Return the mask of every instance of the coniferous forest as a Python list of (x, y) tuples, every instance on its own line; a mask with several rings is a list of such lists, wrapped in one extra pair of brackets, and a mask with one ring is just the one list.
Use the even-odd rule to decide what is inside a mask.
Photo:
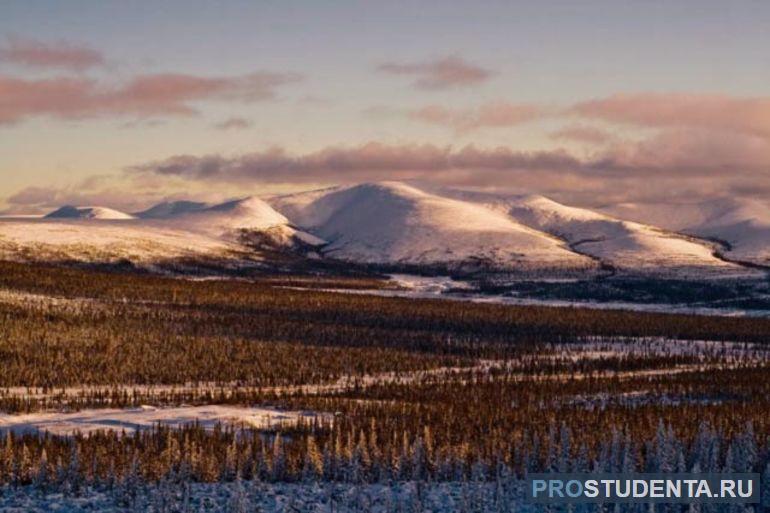
[[(0, 504), (32, 511), (58, 501), (62, 507), (125, 511), (511, 511), (537, 509), (523, 502), (522, 479), (532, 472), (763, 472), (770, 469), (770, 318), (712, 317), (396, 298), (354, 293), (363, 284), (354, 278), (269, 276), (250, 280), (201, 280), (70, 267), (1, 263), (0, 280)], [(222, 405), (245, 414), (208, 423), (161, 420), (143, 423), (96, 421), (100, 412), (172, 412)], [(259, 408), (285, 420), (258, 422), (248, 415)], [(587, 505), (584, 511), (609, 511), (616, 506)], [(680, 511), (688, 506), (658, 506), (659, 511)], [(647, 504), (626, 508), (649, 511)]]

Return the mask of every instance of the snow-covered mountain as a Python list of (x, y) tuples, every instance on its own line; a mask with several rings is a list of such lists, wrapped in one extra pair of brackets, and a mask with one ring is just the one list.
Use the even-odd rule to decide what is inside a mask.
[(721, 243), (719, 253), (728, 259), (770, 267), (770, 203), (752, 199), (723, 198), (705, 202), (673, 204), (653, 203), (625, 203), (606, 207), (602, 210), (617, 216), (646, 222), (672, 230), (715, 241)]
[(176, 217), (188, 213), (200, 211), (207, 207), (207, 203), (193, 201), (181, 200), (176, 201), (166, 202), (160, 203), (140, 212), (134, 214), (135, 217), (145, 219), (164, 219)]
[(512, 270), (579, 269), (585, 270), (596, 267), (592, 259), (571, 251), (563, 242), (554, 237), (521, 224), (506, 214), (475, 204), (428, 193), (403, 183), (384, 182), (276, 198), (272, 202), (275, 207), (290, 214), (298, 225), (329, 242), (323, 249), (324, 256), (347, 261), (378, 264), (441, 265), (456, 267), (472, 264), (491, 268)]
[(63, 207), (40, 219), (11, 218), (0, 219), (0, 258), (21, 258), (27, 260), (83, 261), (101, 263), (129, 261), (142, 266), (196, 260), (227, 262), (244, 258), (250, 262), (264, 260), (264, 251), (308, 249), (323, 243), (320, 239), (291, 227), (287, 219), (259, 198), (249, 197), (211, 206), (188, 202), (162, 203), (140, 213), (136, 217), (103, 207)]
[(45, 218), (54, 219), (93, 219), (120, 220), (134, 219), (131, 215), (114, 209), (98, 206), (75, 206), (67, 205), (59, 208), (46, 215)]
[(620, 219), (586, 209), (568, 206), (539, 195), (528, 195), (505, 197), (474, 194), (468, 200), (479, 202), (497, 210), (503, 211), (524, 225), (550, 234), (566, 241), (573, 250), (593, 257), (607, 265), (620, 270), (653, 271), (660, 269), (692, 270), (696, 272), (720, 272), (739, 269), (738, 267), (714, 256), (714, 243), (697, 239), (641, 223)]
[(686, 276), (729, 276), (753, 272), (744, 263), (770, 264), (770, 209), (762, 203), (723, 202), (686, 205), (659, 205), (623, 204), (597, 211), (573, 207), (536, 195), (504, 195), (458, 190), (418, 187), (397, 182), (377, 182), (262, 198), (251, 196), (212, 205), (190, 201), (163, 202), (132, 216), (106, 207), (63, 207), (40, 219), (0, 219), (0, 257), (100, 261), (125, 259), (144, 263), (182, 258), (256, 259), (267, 259), (290, 254), (294, 257), (432, 270), (521, 272), (546, 277), (572, 275), (590, 276), (607, 272)]
[[(234, 241), (268, 244), (274, 247), (282, 247), (291, 248), (298, 245), (318, 246), (324, 244), (323, 240), (295, 228), (288, 219), (260, 198), (251, 196), (200, 208), (169, 208), (164, 218), (165, 224), (181, 229)], [(152, 209), (160, 210), (157, 206)]]
[(222, 255), (235, 251), (237, 247), (225, 241), (183, 230), (177, 230), (143, 223), (130, 219), (113, 220), (91, 219), (2, 218), (0, 222), (0, 258), (14, 260), (37, 261), (75, 261), (101, 263), (131, 262), (138, 265), (150, 266), (172, 260), (218, 258)]

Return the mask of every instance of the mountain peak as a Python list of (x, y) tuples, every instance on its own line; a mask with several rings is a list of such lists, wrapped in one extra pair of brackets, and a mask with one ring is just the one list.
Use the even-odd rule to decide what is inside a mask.
[(187, 200), (178, 200), (176, 201), (164, 201), (134, 215), (137, 217), (147, 219), (162, 219), (175, 217), (192, 212), (196, 212), (204, 209), (208, 206), (206, 203)]
[(135, 218), (129, 214), (113, 209), (107, 207), (95, 206), (81, 206), (65, 205), (51, 212), (44, 217), (50, 219), (90, 219), (113, 220), (125, 220)]

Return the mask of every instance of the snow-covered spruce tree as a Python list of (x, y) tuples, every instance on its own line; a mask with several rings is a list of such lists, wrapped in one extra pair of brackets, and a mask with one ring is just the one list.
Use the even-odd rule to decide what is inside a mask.
[(12, 483), (14, 477), (15, 457), (13, 437), (13, 433), (9, 430), (6, 434), (3, 449), (0, 453), (0, 485)]
[(302, 480), (305, 482), (312, 482), (316, 481), (324, 476), (324, 458), (319, 449), (314, 436), (309, 434), (305, 441), (306, 445), (302, 473)]
[(79, 446), (73, 440), (70, 444), (70, 454), (65, 474), (64, 483), (64, 491), (65, 495), (78, 497), (81, 494), (83, 486), (83, 480), (81, 470)]
[(47, 492), (50, 478), (50, 471), (46, 448), (43, 448), (38, 460), (38, 466), (34, 478), (34, 487), (43, 493)]
[(286, 457), (283, 446), (283, 441), (279, 432), (274, 438), (273, 441), (271, 459), (271, 482), (277, 482), (283, 480), (286, 474)]

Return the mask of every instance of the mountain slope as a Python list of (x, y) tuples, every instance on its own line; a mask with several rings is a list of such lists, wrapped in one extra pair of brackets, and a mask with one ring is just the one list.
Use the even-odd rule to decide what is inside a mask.
[(145, 219), (166, 219), (193, 212), (197, 212), (206, 208), (208, 204), (200, 202), (181, 200), (180, 201), (166, 202), (159, 203), (146, 210), (134, 214), (135, 217)]
[(684, 276), (690, 273), (723, 274), (727, 272), (741, 274), (748, 272), (739, 266), (728, 263), (714, 255), (717, 244), (651, 226), (622, 219), (587, 209), (568, 206), (540, 195), (508, 195), (448, 189), (445, 195), (484, 205), (491, 209), (506, 213), (518, 222), (535, 229), (544, 231), (567, 242), (573, 250), (593, 257), (619, 271), (647, 274)]
[(149, 265), (187, 258), (220, 258), (238, 248), (222, 240), (191, 232), (150, 225), (130, 219), (117, 222), (107, 220), (59, 219), (0, 219), (0, 258), (31, 261), (78, 261), (92, 263), (112, 263), (129, 261), (139, 265)]
[(55, 219), (92, 219), (115, 220), (122, 220), (133, 219), (133, 216), (110, 208), (97, 206), (75, 206), (67, 205), (47, 214), (44, 218)]
[[(192, 257), (239, 258), (253, 253), (255, 259), (300, 262), (307, 257), (435, 271), (472, 272), (483, 270), (522, 273), (535, 277), (593, 276), (601, 269), (614, 269), (617, 273), (683, 277), (730, 276), (749, 273), (742, 261), (770, 266), (770, 208), (764, 203), (732, 200), (688, 205), (622, 204), (601, 212), (567, 206), (538, 195), (503, 195), (461, 190), (420, 188), (397, 182), (380, 182), (317, 190), (262, 199), (252, 196), (211, 205), (190, 201), (163, 202), (133, 216), (105, 207), (63, 207), (40, 219), (3, 219), (0, 223), (0, 256), (18, 255), (43, 259), (98, 261), (127, 259), (145, 262)], [(662, 229), (638, 221), (663, 223)]]
[(719, 251), (727, 258), (770, 267), (770, 204), (757, 200), (733, 198), (722, 198), (706, 202), (674, 204), (648, 203), (626, 203), (604, 207), (604, 211), (620, 216), (656, 224), (666, 228), (726, 243)]
[(566, 239), (576, 250), (592, 255), (620, 269), (655, 270), (662, 267), (671, 268), (687, 268), (722, 271), (733, 266), (714, 256), (714, 248), (704, 241), (697, 241), (647, 225), (618, 219), (584, 209), (569, 207), (540, 196), (531, 196), (512, 204), (509, 213), (515, 218), (528, 225)]
[(287, 219), (258, 198), (251, 197), (202, 208), (193, 202), (163, 203), (140, 213), (145, 218), (137, 218), (103, 207), (64, 207), (41, 219), (4, 218), (0, 220), (0, 258), (46, 261), (78, 261), (94, 263), (112, 263), (129, 261), (143, 266), (178, 262), (182, 260), (219, 262), (223, 265), (237, 264), (244, 257), (251, 263), (268, 259), (267, 252), (305, 250), (324, 242), (291, 226)]
[(291, 214), (298, 225), (330, 242), (323, 250), (325, 256), (348, 261), (376, 264), (392, 264), (461, 267), (469, 264), (507, 270), (532, 271), (550, 269), (590, 269), (596, 264), (590, 259), (571, 251), (559, 240), (518, 223), (505, 214), (474, 204), (427, 193), (409, 185), (396, 182), (381, 182), (273, 198), (272, 203), (278, 209)]
[(165, 224), (189, 231), (241, 242), (247, 242), (251, 245), (268, 244), (274, 247), (284, 247), (289, 248), (299, 245), (317, 246), (323, 244), (322, 240), (295, 228), (286, 217), (279, 213), (263, 200), (253, 196), (234, 200), (196, 210), (178, 209), (177, 213), (166, 215)]

